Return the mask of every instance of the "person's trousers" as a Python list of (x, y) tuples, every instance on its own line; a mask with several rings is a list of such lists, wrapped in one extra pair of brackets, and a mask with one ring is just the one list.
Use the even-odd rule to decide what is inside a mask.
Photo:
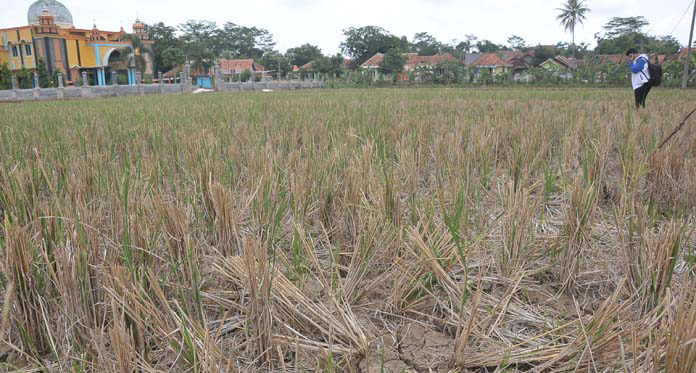
[(645, 107), (645, 101), (649, 92), (653, 85), (649, 82), (647, 82), (640, 87), (634, 90), (635, 100), (636, 106), (637, 108), (641, 107)]

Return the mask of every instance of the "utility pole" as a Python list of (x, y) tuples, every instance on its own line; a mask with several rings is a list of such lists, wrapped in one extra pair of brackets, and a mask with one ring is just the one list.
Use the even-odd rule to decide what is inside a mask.
[(694, 24), (696, 20), (696, 2), (693, 7), (694, 7), (690, 30), (689, 39), (687, 47), (687, 53), (684, 68), (684, 72), (682, 84), (682, 89), (686, 88), (687, 86), (689, 75), (689, 67), (691, 51), (692, 42), (694, 30)]

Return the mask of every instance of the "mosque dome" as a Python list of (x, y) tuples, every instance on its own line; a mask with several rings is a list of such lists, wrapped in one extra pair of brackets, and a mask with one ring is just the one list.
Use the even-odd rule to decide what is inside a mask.
[(30, 7), (28, 11), (28, 22), (30, 25), (39, 23), (39, 17), (45, 9), (54, 17), (54, 22), (59, 26), (67, 28), (73, 28), (73, 17), (69, 10), (61, 3), (55, 0), (36, 0)]

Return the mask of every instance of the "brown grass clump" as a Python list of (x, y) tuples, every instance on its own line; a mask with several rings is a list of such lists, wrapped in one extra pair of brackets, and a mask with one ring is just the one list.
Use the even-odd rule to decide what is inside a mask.
[(651, 109), (636, 115), (625, 90), (555, 89), (439, 89), (413, 90), (331, 90), (261, 94), (250, 93), (110, 99), (106, 100), (25, 103), (0, 107), (0, 290), (0, 371), (235, 372), (264, 371), (551, 371), (692, 371), (694, 367), (694, 215), (696, 180), (695, 126), (687, 126), (659, 152), (655, 145), (678, 123), (689, 93), (658, 89), (651, 98)]

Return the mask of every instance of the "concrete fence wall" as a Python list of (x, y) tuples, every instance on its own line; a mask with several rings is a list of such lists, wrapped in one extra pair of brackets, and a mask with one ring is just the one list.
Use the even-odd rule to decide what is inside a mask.
[[(183, 94), (192, 93), (196, 88), (189, 82), (182, 84), (115, 85), (105, 86), (92, 86), (24, 89), (0, 90), (0, 102), (7, 101), (54, 100), (101, 97), (130, 96), (138, 96), (162, 94)], [(229, 83), (218, 80), (213, 90), (225, 92), (271, 90), (290, 90), (320, 88), (324, 85), (322, 81), (257, 82), (243, 82)]]

